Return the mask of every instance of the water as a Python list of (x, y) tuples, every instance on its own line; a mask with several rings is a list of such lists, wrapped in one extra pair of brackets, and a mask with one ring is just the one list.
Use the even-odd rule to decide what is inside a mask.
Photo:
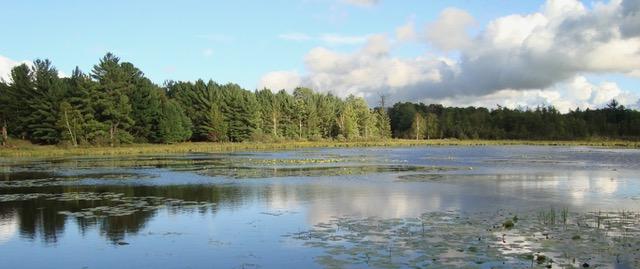
[[(546, 266), (550, 261), (537, 262), (537, 254), (555, 258), (553, 263), (579, 266), (586, 262), (604, 267), (631, 268), (640, 263), (634, 252), (639, 249), (640, 213), (640, 150), (548, 147), (500, 146), (496, 147), (459, 147), (316, 149), (282, 152), (98, 158), (69, 158), (38, 160), (0, 160), (0, 255), (2, 268), (330, 268), (453, 266), (489, 267)], [(553, 209), (558, 225), (544, 224), (541, 214)], [(514, 229), (500, 228), (502, 221), (519, 216)], [(570, 211), (568, 220), (559, 227), (562, 210)], [(575, 252), (563, 253), (567, 243), (577, 246)], [(589, 250), (603, 246), (607, 248), (595, 253)], [(571, 239), (578, 233), (582, 239)]]

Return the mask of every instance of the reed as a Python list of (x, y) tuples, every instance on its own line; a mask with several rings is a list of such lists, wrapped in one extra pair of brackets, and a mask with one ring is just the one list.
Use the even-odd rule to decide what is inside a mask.
[(630, 141), (544, 141), (522, 140), (467, 140), (445, 139), (419, 140), (388, 139), (386, 140), (372, 140), (350, 141), (346, 142), (330, 140), (314, 141), (253, 142), (230, 143), (191, 142), (172, 144), (132, 144), (113, 147), (95, 146), (77, 147), (46, 145), (34, 145), (24, 141), (12, 141), (8, 147), (0, 147), (0, 157), (13, 158), (46, 157), (85, 156), (141, 155), (160, 154), (180, 154), (200, 152), (205, 153), (216, 153), (246, 151), (257, 151), (288, 150), (306, 148), (340, 148), (363, 147), (401, 147), (424, 146), (494, 146), (503, 145), (507, 146), (515, 145), (550, 146), (580, 146), (626, 148), (640, 148), (640, 142)]

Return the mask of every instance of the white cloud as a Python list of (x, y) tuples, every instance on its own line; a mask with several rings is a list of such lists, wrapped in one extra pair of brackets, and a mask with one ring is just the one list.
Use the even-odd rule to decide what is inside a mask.
[(626, 74), (633, 77), (637, 77), (640, 78), (640, 70), (633, 70), (629, 72)]
[[(288, 71), (269, 73), (263, 77), (261, 85), (274, 85), (307, 86), (325, 92), (330, 91), (340, 96), (345, 96), (352, 94), (368, 97), (376, 96), (381, 92), (389, 92), (421, 82), (437, 82), (442, 78), (436, 67), (445, 63), (440, 59), (435, 60), (424, 58), (418, 58), (411, 60), (402, 60), (390, 57), (389, 53), (391, 48), (390, 42), (385, 35), (376, 35), (370, 37), (365, 45), (359, 50), (352, 54), (341, 53), (322, 47), (313, 48), (305, 57), (305, 65), (309, 75), (303, 76), (295, 75)], [(291, 79), (291, 82), (284, 82), (283, 79)], [(278, 83), (265, 83), (265, 81), (274, 81)], [(271, 88), (280, 89), (281, 87), (270, 87)]]
[[(598, 106), (614, 97), (619, 99), (624, 104), (633, 104), (638, 96), (619, 88), (617, 84), (610, 82), (593, 85), (583, 77), (589, 74), (613, 73), (637, 76), (640, 69), (640, 33), (634, 25), (640, 6), (631, 0), (613, 0), (607, 3), (598, 3), (589, 9), (578, 0), (548, 0), (539, 11), (528, 14), (514, 14), (498, 18), (490, 22), (473, 37), (468, 34), (467, 29), (475, 20), (464, 11), (451, 8), (444, 10), (437, 21), (427, 26), (427, 41), (443, 50), (456, 51), (459, 56), (456, 60), (430, 53), (411, 58), (394, 57), (391, 43), (385, 35), (371, 35), (360, 49), (354, 52), (346, 53), (324, 47), (313, 48), (304, 58), (306, 69), (302, 75), (295, 78), (298, 83), (323, 91), (331, 91), (341, 96), (353, 94), (372, 98), (379, 93), (389, 94), (395, 100), (439, 100), (462, 104), (475, 102), (526, 105), (549, 104), (567, 110), (575, 106)], [(409, 32), (406, 25), (400, 27), (395, 36), (400, 41), (398, 32)]]
[(433, 99), (427, 98), (424, 102), (429, 102), (442, 103), (446, 105), (467, 106), (479, 106), (493, 108), (499, 105), (511, 108), (525, 107), (534, 108), (538, 106), (544, 106), (553, 105), (563, 113), (578, 108), (582, 109), (603, 107), (613, 99), (615, 99), (621, 104), (626, 106), (635, 107), (640, 98), (640, 94), (621, 89), (615, 82), (606, 81), (596, 85), (588, 81), (586, 77), (582, 76), (576, 76), (571, 80), (546, 89), (530, 90), (519, 90), (507, 89), (498, 91), (482, 96), (465, 96), (447, 97), (439, 99)]
[(381, 1), (377, 0), (343, 0), (343, 2), (349, 4), (364, 7), (370, 7), (376, 5)]
[(414, 21), (410, 21), (406, 23), (406, 24), (396, 28), (395, 32), (396, 38), (399, 41), (404, 42), (415, 41), (417, 37), (417, 35), (415, 30)]
[(263, 76), (259, 82), (258, 89), (268, 88), (274, 91), (278, 91), (283, 89), (291, 92), (292, 90), (301, 85), (301, 78), (299, 74), (295, 71), (274, 71), (276, 72), (271, 72)]
[(427, 39), (438, 48), (446, 51), (467, 48), (471, 43), (471, 38), (468, 34), (467, 31), (469, 27), (475, 24), (475, 19), (468, 13), (466, 11), (455, 8), (448, 8), (442, 11), (438, 19), (427, 27)]
[(8, 58), (4, 56), (0, 55), (0, 80), (9, 81), (11, 80), (11, 72), (12, 68), (19, 65), (25, 63), (23, 64), (31, 65), (31, 61), (16, 61)]
[[(25, 64), (30, 67), (33, 67), (33, 62), (24, 60), (25, 61), (16, 61), (1, 55), (0, 56), (0, 80), (4, 80), (6, 82), (10, 82), (11, 80), (11, 70), (15, 67), (22, 64)], [(71, 77), (65, 72), (61, 71), (57, 69), (58, 77), (62, 78), (67, 77)]]

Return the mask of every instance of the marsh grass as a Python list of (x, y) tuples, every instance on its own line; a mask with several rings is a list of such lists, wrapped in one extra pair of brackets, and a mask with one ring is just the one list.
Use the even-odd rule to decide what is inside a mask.
[(560, 215), (562, 222), (562, 224), (566, 226), (567, 224), (568, 219), (569, 215), (569, 211), (566, 207), (561, 210)]
[(542, 210), (538, 211), (537, 216), (538, 220), (541, 224), (548, 225), (555, 225), (556, 223), (556, 212), (555, 208), (552, 207), (547, 210)]
[(640, 141), (544, 141), (522, 140), (467, 140), (445, 139), (417, 140), (387, 139), (389, 140), (357, 141), (342, 142), (330, 140), (316, 141), (292, 141), (267, 143), (257, 142), (231, 143), (210, 143), (206, 142), (167, 144), (132, 144), (113, 147), (74, 147), (34, 145), (24, 141), (12, 141), (8, 147), (0, 147), (0, 157), (50, 157), (73, 156), (103, 156), (126, 155), (171, 154), (200, 152), (205, 153), (217, 153), (247, 151), (287, 150), (305, 148), (340, 148), (363, 147), (400, 147), (423, 146), (480, 146), (503, 145), (528, 145), (551, 146), (584, 146), (630, 148), (640, 148)]

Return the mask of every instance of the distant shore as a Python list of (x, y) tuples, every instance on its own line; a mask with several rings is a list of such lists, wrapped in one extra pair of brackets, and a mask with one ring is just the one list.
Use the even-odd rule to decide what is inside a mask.
[(466, 140), (444, 139), (418, 140), (398, 139), (390, 139), (375, 141), (352, 141), (348, 142), (332, 141), (306, 141), (266, 142), (222, 143), (198, 142), (191, 142), (171, 144), (130, 144), (113, 147), (98, 146), (76, 147), (51, 146), (33, 145), (23, 141), (9, 147), (0, 147), (0, 157), (8, 158), (41, 157), (88, 156), (108, 156), (131, 155), (202, 153), (219, 153), (245, 151), (257, 151), (284, 150), (308, 148), (343, 148), (366, 147), (400, 147), (423, 146), (478, 146), (501, 145), (525, 145), (548, 146), (583, 146), (613, 148), (640, 148), (640, 141), (605, 140), (559, 141), (515, 140)]

